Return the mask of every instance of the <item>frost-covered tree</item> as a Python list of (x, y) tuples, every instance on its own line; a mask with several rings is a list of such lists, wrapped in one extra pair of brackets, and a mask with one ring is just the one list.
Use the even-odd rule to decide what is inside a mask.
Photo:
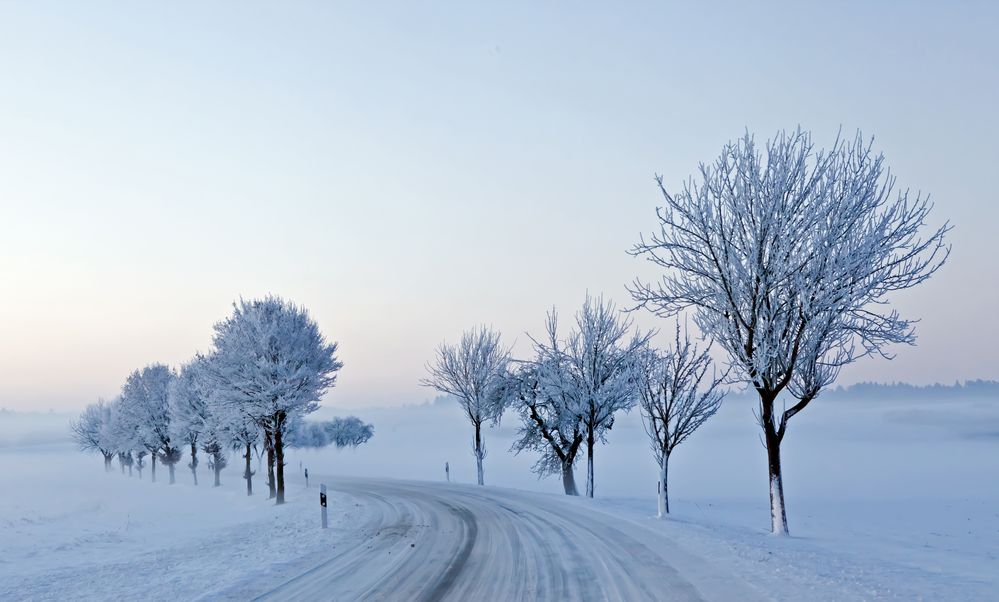
[[(199, 435), (200, 445), (203, 452), (208, 455), (209, 466), (214, 476), (214, 487), (221, 486), (221, 471), (228, 465), (227, 448), (235, 442), (226, 429), (226, 425), (213, 413), (209, 411), (206, 416)], [(252, 494), (252, 489), (248, 484), (248, 491)]]
[(284, 504), (284, 437), (288, 423), (317, 409), (319, 398), (335, 384), (337, 372), (343, 365), (336, 357), (337, 343), (328, 343), (306, 310), (273, 295), (264, 299), (234, 303), (233, 315), (215, 325), (213, 360), (208, 365), (213, 394), (220, 403), (239, 408), (239, 413), (253, 419), (270, 440), (269, 459), (276, 469), (276, 504)]
[(632, 321), (618, 313), (615, 303), (587, 295), (582, 308), (576, 315), (576, 327), (570, 334), (563, 353), (568, 364), (567, 394), (575, 400), (583, 425), (587, 455), (586, 496), (594, 497), (594, 477), (593, 456), (596, 443), (605, 441), (605, 435), (612, 427), (615, 413), (629, 410), (635, 405), (638, 396), (637, 377), (642, 350), (653, 333), (634, 333), (629, 337)]
[(212, 470), (214, 478), (213, 485), (215, 487), (221, 486), (221, 471), (228, 466), (228, 458), (225, 447), (220, 443), (218, 439), (207, 439), (202, 444), (202, 450), (208, 455), (209, 469)]
[(441, 344), (437, 349), (435, 363), (427, 365), (428, 376), (420, 383), (456, 398), (473, 427), (472, 451), (476, 461), (478, 485), (484, 485), (484, 473), (483, 462), (486, 452), (481, 426), (488, 421), (496, 422), (502, 414), (503, 404), (496, 394), (496, 387), (499, 383), (498, 377), (504, 370), (509, 360), (509, 352), (501, 346), (499, 333), (483, 326), (462, 333), (461, 341), (456, 345)]
[[(273, 435), (270, 429), (264, 428), (262, 432), (262, 450), (266, 453), (267, 461), (266, 481), (269, 492), (269, 498), (276, 498), (275, 462), (276, 463)], [(259, 455), (258, 457), (258, 469), (259, 467)]]
[(353, 415), (345, 418), (335, 418), (324, 426), (331, 444), (340, 449), (347, 447), (355, 448), (365, 443), (374, 436), (374, 426), (369, 423), (365, 423)]
[[(244, 430), (251, 433), (251, 440), (255, 439), (258, 428), (247, 416), (238, 416), (238, 408), (231, 408), (219, 402), (213, 395), (212, 382), (208, 377), (207, 362), (212, 360), (199, 354), (189, 365), (191, 379), (189, 383), (192, 391), (200, 401), (191, 407), (197, 411), (198, 421), (190, 427), (197, 432), (197, 441), (201, 449), (208, 457), (209, 469), (213, 472), (214, 480), (213, 486), (217, 487), (221, 485), (221, 471), (228, 466), (228, 450), (232, 448), (241, 449), (243, 444), (239, 434)], [(249, 480), (252, 476), (252, 472), (244, 475), (248, 482), (248, 495), (252, 493), (252, 485)], [(192, 466), (196, 464), (192, 459)]]
[(322, 448), (332, 445), (339, 449), (350, 447), (355, 448), (369, 440), (374, 435), (374, 427), (353, 416), (343, 418), (335, 418), (329, 421), (320, 422), (306, 421), (298, 421), (289, 431), (286, 441), (288, 445), (299, 448)]
[(194, 377), (192, 383), (204, 402), (204, 415), (198, 438), (202, 451), (208, 455), (209, 467), (214, 472), (214, 486), (221, 486), (221, 471), (228, 466), (228, 453), (230, 449), (240, 452), (245, 462), (243, 477), (246, 481), (248, 496), (252, 494), (252, 478), (255, 473), (251, 467), (254, 447), (261, 441), (261, 430), (255, 419), (246, 413), (246, 406), (227, 402), (219, 396), (215, 388), (217, 381), (213, 375), (217, 373), (217, 368), (213, 367), (213, 363), (218, 361), (214, 354), (205, 356), (198, 354), (191, 363)]
[(180, 449), (172, 438), (170, 429), (169, 390), (175, 374), (168, 366), (161, 364), (152, 364), (140, 370), (134, 371), (127, 379), (122, 388), (122, 408), (130, 422), (136, 426), (137, 438), (151, 455), (152, 467), (152, 479), (155, 483), (155, 471), (157, 458), (168, 467), (171, 485), (175, 482), (175, 466), (181, 457)]
[(139, 426), (128, 413), (120, 396), (111, 403), (111, 437), (114, 448), (118, 451), (119, 457), (128, 468), (131, 477), (133, 466), (138, 470), (140, 480), (142, 476), (142, 470), (145, 466), (144, 458), (147, 453), (139, 435)]
[(649, 435), (652, 451), (660, 468), (658, 492), (658, 516), (663, 519), (669, 511), (668, 486), (668, 463), (673, 450), (719, 410), (725, 394), (719, 388), (725, 375), (707, 374), (711, 368), (710, 347), (701, 350), (691, 342), (686, 332), (681, 335), (679, 323), (676, 328), (674, 348), (661, 351), (650, 349), (646, 352), (644, 366), (639, 382), (639, 402), (646, 431)]
[[(190, 461), (188, 465), (192, 472), (194, 484), (198, 485), (198, 477), (197, 473), (198, 459), (197, 455), (199, 438), (206, 427), (209, 412), (207, 398), (202, 383), (205, 379), (202, 375), (202, 369), (198, 359), (182, 366), (176, 377), (171, 380), (168, 397), (169, 407), (169, 427), (172, 439), (179, 444), (187, 445), (190, 450)], [(217, 441), (210, 448), (215, 449), (220, 447)], [(217, 460), (213, 465), (218, 466)]]
[[(837, 366), (871, 353), (886, 356), (889, 343), (915, 343), (913, 324), (889, 306), (889, 295), (925, 281), (942, 265), (950, 251), (943, 241), (949, 226), (923, 233), (931, 208), (927, 198), (897, 190), (883, 159), (859, 134), (851, 141), (837, 140), (829, 150), (816, 151), (808, 132), (782, 132), (760, 149), (749, 134), (725, 146), (720, 157), (672, 193), (668, 193), (661, 177), (656, 178), (665, 203), (657, 211), (659, 230), (631, 250), (666, 270), (659, 283), (635, 282), (630, 289), (635, 300), (658, 315), (672, 317), (690, 308), (700, 329), (728, 354), (733, 375), (756, 390), (759, 398), (759, 418), (767, 451), (773, 533), (788, 533), (782, 483), (780, 447), (789, 420), (805, 408), (820, 388), (813, 385), (831, 382)], [(778, 410), (776, 401), (792, 385), (801, 396), (791, 407)]]
[(242, 407), (221, 403), (214, 403), (211, 407), (212, 419), (213, 429), (217, 429), (219, 439), (228, 441), (231, 449), (240, 452), (244, 462), (243, 477), (246, 483), (248, 497), (253, 494), (252, 477), (256, 474), (252, 467), (253, 449), (262, 442), (262, 432), (257, 420), (245, 412)]
[(123, 475), (126, 467), (131, 477), (134, 463), (133, 450), (135, 446), (134, 439), (122, 412), (122, 406), (120, 396), (109, 403), (110, 413), (108, 428), (108, 436), (110, 440), (110, 445), (115, 451)]
[(137, 449), (134, 451), (135, 457), (135, 465), (140, 481), (142, 478), (142, 472), (145, 466), (144, 458), (149, 453), (144, 449)]
[(74, 441), (79, 447), (81, 451), (95, 451), (100, 452), (104, 459), (105, 470), (110, 472), (112, 461), (117, 451), (112, 435), (111, 426), (111, 405), (100, 398), (96, 403), (87, 405), (78, 419), (71, 424), (71, 431)]
[(535, 342), (535, 360), (523, 362), (513, 370), (503, 374), (500, 394), (508, 407), (515, 409), (521, 420), (517, 439), (510, 449), (516, 453), (528, 450), (540, 453), (540, 457), (531, 469), (541, 478), (550, 475), (561, 475), (565, 495), (578, 495), (574, 472), (574, 467), (584, 440), (584, 430), (579, 405), (570, 393), (567, 357), (563, 352), (557, 334), (557, 314), (553, 311), (547, 315), (547, 342)]
[(131, 451), (117, 451), (117, 455), (120, 467), (123, 475), (127, 466), (129, 476), (132, 476), (132, 472), (133, 460)]

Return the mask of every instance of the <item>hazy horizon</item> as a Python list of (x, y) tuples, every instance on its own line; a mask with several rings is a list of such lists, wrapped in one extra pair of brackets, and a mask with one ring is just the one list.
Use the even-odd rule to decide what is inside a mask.
[[(928, 3), (750, 6), (582, 5), (569, 12), (529, 5), (425, 7), (300, 4), (294, 6), (232, 5), (7, 4), (0, 8), (0, 66), (6, 78), (0, 100), (0, 283), (0, 408), (68, 411), (115, 394), (130, 371), (155, 361), (177, 365), (210, 346), (212, 328), (238, 298), (277, 294), (307, 307), (328, 338), (339, 342), (344, 368), (324, 405), (357, 408), (422, 402), (437, 395), (417, 384), (437, 344), (476, 324), (492, 324), (521, 355), (554, 304), (567, 322), (590, 291), (629, 305), (625, 283), (657, 272), (624, 251), (656, 226), (657, 172), (674, 188), (746, 129), (765, 140), (781, 128), (809, 128), (820, 146), (860, 128), (885, 154), (900, 187), (932, 194), (934, 226), (951, 220), (952, 259), (933, 279), (895, 300), (903, 316), (918, 318), (918, 347), (894, 347), (895, 361), (865, 359), (844, 370), (837, 384), (902, 381), (918, 384), (999, 378), (999, 362), (992, 344), (999, 336), (994, 230), (999, 214), (990, 175), (997, 160), (999, 81), (993, 74), (999, 55), (999, 5), (971, 2), (955, 6)], [(636, 325), (668, 331), (671, 323), (638, 311)]]

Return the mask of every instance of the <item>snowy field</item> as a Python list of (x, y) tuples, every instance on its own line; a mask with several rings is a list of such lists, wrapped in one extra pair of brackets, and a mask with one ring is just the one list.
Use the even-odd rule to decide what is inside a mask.
[[(516, 419), (509, 414), (501, 426), (487, 431), (486, 483), (491, 486), (532, 491), (548, 495), (495, 491), (496, 496), (602, 515), (599, 521), (625, 524), (662, 535), (670, 546), (712, 567), (705, 574), (725, 575), (766, 599), (999, 599), (999, 401), (897, 401), (819, 400), (792, 423), (784, 447), (785, 485), (792, 538), (769, 536), (765, 457), (749, 402), (734, 398), (677, 452), (671, 463), (672, 519), (655, 521), (655, 468), (638, 415), (622, 415), (596, 456), (596, 500), (564, 500), (558, 479), (538, 480), (528, 471), (534, 457), (508, 454)], [(337, 491), (338, 475), (441, 482), (446, 460), (456, 482), (474, 481), (469, 430), (454, 405), (428, 405), (354, 412), (376, 426), (375, 438), (355, 451), (292, 451), (288, 459), (289, 504), (279, 509), (267, 502), (264, 480), (255, 477), (255, 496), (247, 498), (236, 460), (223, 473), (223, 488), (213, 489), (203, 463), (200, 487), (195, 488), (183, 463), (178, 465), (176, 486), (170, 487), (161, 468), (156, 485), (150, 483), (148, 467), (142, 480), (104, 473), (101, 457), (79, 454), (66, 439), (69, 416), (0, 414), (0, 463), (6, 476), (0, 503), (0, 600), (95, 599), (241, 599), (263, 593), (305, 571), (344, 546), (364, 546), (373, 511), (355, 491)], [(331, 530), (318, 530), (317, 475), (331, 487)], [(308, 491), (299, 473), (299, 462), (315, 476)], [(348, 414), (341, 407), (320, 410), (320, 417)], [(726, 590), (699, 589), (708, 598)]]

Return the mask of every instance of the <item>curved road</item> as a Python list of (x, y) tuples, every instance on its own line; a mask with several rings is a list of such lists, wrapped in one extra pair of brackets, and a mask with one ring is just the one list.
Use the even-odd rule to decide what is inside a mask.
[[(669, 539), (651, 529), (585, 507), (580, 501), (513, 490), (450, 484), (327, 477), (338, 502), (347, 501), (360, 514), (355, 523), (332, 533), (338, 540), (328, 559), (257, 598), (268, 600), (702, 600), (703, 585), (720, 581), (702, 560), (681, 556), (701, 581), (700, 591), (671, 564), (681, 554)], [(708, 586), (708, 595), (715, 598), (719, 593)], [(734, 590), (723, 588), (725, 598)]]

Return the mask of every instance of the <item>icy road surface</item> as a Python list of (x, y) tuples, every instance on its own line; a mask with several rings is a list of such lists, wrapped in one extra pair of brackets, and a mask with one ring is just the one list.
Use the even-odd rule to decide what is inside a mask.
[(361, 520), (333, 537), (338, 540), (328, 556), (310, 569), (264, 593), (258, 600), (653, 600), (752, 599), (758, 597), (747, 586), (719, 572), (703, 560), (682, 551), (672, 541), (640, 524), (587, 508), (587, 501), (506, 489), (453, 484), (324, 477), (331, 490), (345, 495), (360, 513)]

